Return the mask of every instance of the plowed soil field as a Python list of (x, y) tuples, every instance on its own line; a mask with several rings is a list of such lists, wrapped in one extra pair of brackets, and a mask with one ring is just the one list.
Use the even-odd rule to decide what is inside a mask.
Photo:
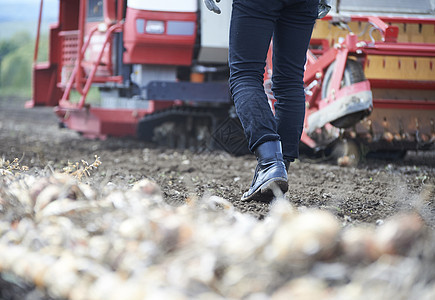
[[(244, 203), (239, 200), (244, 191), (249, 187), (256, 164), (255, 157), (251, 155), (235, 157), (223, 152), (205, 152), (199, 153), (154, 147), (133, 139), (109, 138), (105, 140), (89, 140), (70, 130), (59, 128), (57, 118), (51, 108), (24, 109), (24, 102), (16, 99), (1, 99), (0, 104), (0, 155), (9, 160), (19, 158), (22, 165), (29, 166), (31, 174), (51, 170), (61, 170), (71, 162), (79, 162), (83, 160), (92, 163), (96, 154), (103, 163), (89, 179), (90, 183), (98, 186), (110, 184), (127, 188), (141, 179), (148, 178), (160, 185), (168, 202), (176, 204), (183, 203), (186, 199), (214, 195), (220, 196), (232, 202), (239, 211), (255, 215), (261, 219), (268, 213), (269, 205), (264, 203)], [(333, 161), (316, 160), (302, 156), (300, 160), (291, 165), (289, 175), (289, 191), (285, 196), (295, 206), (317, 207), (331, 211), (346, 222), (374, 222), (385, 218), (401, 210), (420, 209), (430, 223), (434, 222), (433, 207), (427, 205), (427, 194), (432, 195), (435, 182), (435, 152), (414, 152), (399, 160), (393, 161), (374, 159), (365, 159), (356, 167), (340, 167)]]

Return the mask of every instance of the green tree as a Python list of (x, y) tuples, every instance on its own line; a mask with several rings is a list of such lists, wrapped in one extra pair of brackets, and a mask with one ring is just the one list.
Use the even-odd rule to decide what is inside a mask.
[(1, 82), (3, 87), (7, 87), (21, 89), (26, 89), (30, 88), (31, 83), (32, 59), (32, 43), (27, 44), (19, 48), (15, 51), (6, 56), (3, 61), (2, 75)]
[(15, 45), (9, 41), (2, 40), (4, 41), (0, 41), (0, 59), (4, 57), (11, 52), (15, 50), (15, 49), (19, 46)]
[(10, 53), (14, 51), (18, 48), (29, 43), (31, 41), (31, 37), (29, 33), (27, 32), (18, 32), (11, 38), (7, 40), (1, 40), (0, 43), (0, 60)]
[[(7, 40), (0, 41), (0, 90), (3, 90), (3, 94), (23, 95), (30, 96), (31, 86), (31, 78), (34, 46), (34, 42), (28, 32), (19, 32)], [(41, 52), (38, 58), (47, 58), (47, 45), (41, 45), (40, 48)], [(45, 37), (40, 41), (48, 42), (47, 38)]]
[(1, 83), (2, 83), (1, 80), (2, 62), (4, 57), (18, 48), (18, 45), (8, 40), (3, 40), (5, 41), (0, 41), (0, 87), (2, 86)]
[(32, 38), (29, 32), (27, 31), (22, 31), (15, 33), (10, 39), (10, 43), (16, 45), (19, 47), (23, 46), (29, 43), (30, 42), (32, 42)]

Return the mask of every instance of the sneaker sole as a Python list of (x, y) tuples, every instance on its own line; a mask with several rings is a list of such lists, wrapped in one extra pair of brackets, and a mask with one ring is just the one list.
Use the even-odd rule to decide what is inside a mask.
[(242, 196), (241, 201), (255, 201), (268, 202), (272, 201), (275, 197), (275, 193), (279, 190), (283, 194), (288, 191), (288, 181), (283, 178), (273, 178), (268, 181), (264, 183), (253, 192), (250, 196), (246, 197)]

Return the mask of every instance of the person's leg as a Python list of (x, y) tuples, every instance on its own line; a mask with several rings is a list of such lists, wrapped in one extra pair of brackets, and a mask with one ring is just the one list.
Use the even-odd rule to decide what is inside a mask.
[(303, 128), (305, 109), (305, 98), (303, 84), (304, 68), (306, 60), (306, 54), (314, 24), (317, 16), (318, 0), (306, 0), (302, 2), (293, 3), (296, 1), (288, 0), (275, 26), (273, 41), (273, 79), (272, 77), (274, 97), (278, 100), (275, 104), (275, 115), (277, 123), (277, 131), (281, 138), (283, 150), (284, 159), (288, 162), (292, 161), (299, 156), (299, 143)]
[(230, 28), (229, 60), (230, 70), (230, 88), (236, 110), (245, 132), (250, 150), (253, 152), (256, 147), (260, 144), (269, 141), (279, 140), (276, 122), (268, 102), (268, 99), (264, 91), (263, 81), (265, 62), (275, 24), (280, 14), (279, 12), (283, 5), (281, 0), (272, 0), (268, 1), (260, 0), (234, 0)]
[(275, 23), (284, 4), (281, 0), (234, 0), (230, 30), (229, 62), (230, 68), (230, 88), (235, 105), (237, 113), (244, 129), (248, 142), (250, 150), (255, 153), (258, 163), (251, 186), (247, 192), (243, 194), (242, 201), (255, 200), (268, 201), (272, 200), (275, 191), (286, 192), (288, 188), (287, 175), (282, 155), (282, 150), (275, 119), (269, 105), (263, 86), (263, 77), (266, 58)]

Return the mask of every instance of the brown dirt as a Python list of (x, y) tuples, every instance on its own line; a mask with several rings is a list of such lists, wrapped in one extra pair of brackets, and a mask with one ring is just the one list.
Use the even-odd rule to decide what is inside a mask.
[[(21, 165), (30, 166), (29, 172), (37, 174), (62, 169), (70, 162), (93, 161), (95, 155), (100, 157), (102, 164), (88, 180), (90, 184), (97, 186), (112, 184), (122, 188), (127, 188), (140, 179), (150, 178), (161, 186), (167, 201), (175, 204), (184, 202), (187, 198), (199, 198), (205, 195), (218, 195), (232, 202), (238, 210), (263, 218), (268, 213), (269, 205), (264, 203), (245, 203), (238, 200), (250, 184), (256, 163), (254, 156), (234, 157), (222, 152), (200, 153), (155, 148), (136, 140), (126, 139), (88, 140), (69, 130), (59, 128), (58, 121), (51, 108), (23, 109), (23, 101), (9, 99), (0, 99), (0, 154), (6, 159), (21, 158)], [(356, 167), (340, 167), (332, 162), (310, 159), (305, 157), (290, 166), (289, 191), (285, 196), (297, 207), (318, 207), (332, 212), (344, 222), (365, 222), (374, 223), (396, 213), (401, 210), (418, 210), (432, 227), (435, 222), (434, 212), (435, 152), (415, 152), (398, 161), (366, 159)]]

